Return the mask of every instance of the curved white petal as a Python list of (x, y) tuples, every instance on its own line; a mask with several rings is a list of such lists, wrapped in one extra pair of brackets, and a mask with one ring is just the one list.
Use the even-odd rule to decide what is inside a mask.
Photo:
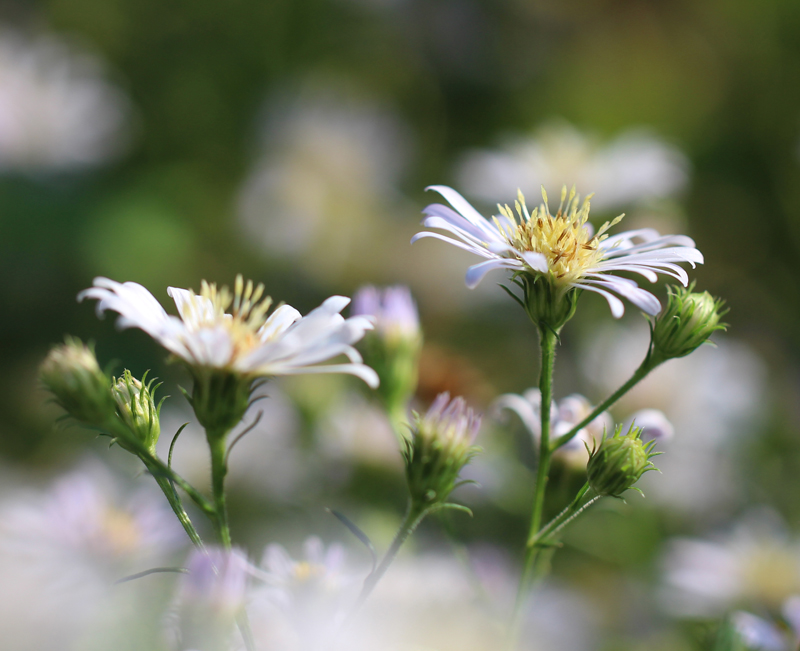
[(262, 327), (259, 329), (258, 333), (262, 341), (269, 341), (285, 331), (285, 330), (302, 317), (299, 311), (286, 303), (276, 309), (269, 317)]
[(521, 255), (527, 264), (533, 269), (542, 273), (546, 273), (549, 269), (547, 259), (543, 254), (534, 252), (522, 251)]
[(468, 268), (465, 278), (466, 285), (469, 289), (473, 289), (480, 283), (487, 273), (499, 268), (520, 268), (522, 264), (518, 261), (501, 258), (502, 259), (489, 260), (472, 266)]
[(423, 238), (430, 237), (444, 241), (450, 244), (467, 251), (487, 258), (493, 258), (498, 256), (488, 251), (485, 247), (478, 247), (473, 245), (469, 245), (445, 236), (438, 233), (434, 233), (429, 231), (423, 231), (414, 235), (411, 240), (411, 245)]
[(503, 394), (496, 399), (493, 404), (495, 410), (508, 409), (516, 413), (526, 428), (533, 437), (538, 439), (540, 432), (540, 419), (538, 411), (530, 402), (521, 396), (514, 394)]
[(363, 364), (333, 364), (331, 365), (297, 367), (286, 367), (268, 371), (268, 374), (291, 375), (295, 375), (317, 373), (341, 373), (350, 374), (360, 378), (371, 388), (376, 389), (380, 383), (377, 373), (371, 368)]
[(624, 305), (621, 300), (604, 290), (598, 287), (584, 283), (575, 283), (574, 286), (601, 294), (606, 299), (608, 303), (614, 318), (621, 318), (624, 313)]
[(477, 227), (491, 239), (496, 239), (498, 235), (497, 231), (488, 220), (487, 220), (473, 207), (455, 190), (446, 186), (430, 186), (425, 190), (434, 190), (443, 196), (464, 218)]

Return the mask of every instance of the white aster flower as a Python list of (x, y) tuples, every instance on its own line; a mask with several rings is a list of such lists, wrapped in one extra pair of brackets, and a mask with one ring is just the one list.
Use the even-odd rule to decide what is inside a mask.
[[(284, 303), (267, 316), (273, 301), (268, 297), (262, 299), (264, 286), (243, 281), (238, 275), (234, 292), (203, 281), (199, 295), (190, 290), (171, 287), (167, 291), (174, 300), (180, 317), (169, 315), (148, 290), (134, 282), (119, 283), (103, 277), (95, 278), (93, 287), (79, 293), (79, 300), (93, 298), (98, 300), (97, 311), (99, 316), (108, 309), (120, 314), (117, 324), (121, 328), (136, 327), (142, 329), (168, 350), (193, 368), (221, 370), (252, 377), (314, 373), (347, 373), (357, 376), (373, 387), (379, 385), (376, 373), (362, 363), (361, 355), (351, 346), (373, 327), (369, 317), (359, 316), (346, 319), (339, 313), (351, 300), (341, 296), (332, 296), (304, 317), (294, 308)], [(350, 363), (320, 364), (343, 353)]]
[(613, 293), (628, 299), (647, 314), (656, 315), (662, 307), (654, 295), (640, 288), (635, 281), (611, 274), (621, 271), (635, 273), (655, 283), (659, 273), (674, 277), (684, 285), (688, 284), (688, 275), (676, 262), (703, 263), (703, 257), (690, 238), (682, 235), (662, 236), (654, 229), (639, 229), (610, 236), (605, 232), (623, 217), (605, 223), (596, 234), (588, 222), (590, 195), (581, 203), (573, 188), (567, 197), (566, 187), (562, 188), (560, 204), (555, 216), (551, 215), (544, 190), (542, 204), (529, 213), (521, 191), (515, 204), (516, 216), (508, 205), (498, 206), (500, 215), (485, 220), (457, 191), (445, 186), (430, 186), (445, 198), (456, 210), (438, 203), (425, 207), (423, 224), (427, 227), (444, 230), (458, 239), (426, 230), (416, 234), (411, 243), (424, 237), (434, 237), (487, 259), (471, 266), (466, 273), (466, 285), (473, 289), (491, 270), (504, 269), (535, 279), (544, 278), (563, 295), (571, 289), (584, 289), (601, 294), (608, 302), (614, 317), (619, 318), (624, 312), (624, 305)]

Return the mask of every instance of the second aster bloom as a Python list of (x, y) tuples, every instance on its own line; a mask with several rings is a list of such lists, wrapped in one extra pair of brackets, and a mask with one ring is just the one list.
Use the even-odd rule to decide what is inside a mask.
[[(662, 236), (654, 229), (638, 229), (609, 236), (606, 231), (620, 220), (621, 216), (605, 224), (595, 233), (588, 221), (590, 196), (581, 203), (574, 189), (567, 195), (566, 187), (562, 188), (560, 204), (555, 215), (551, 214), (544, 189), (542, 204), (530, 212), (520, 191), (513, 211), (508, 205), (498, 206), (500, 214), (488, 221), (457, 192), (447, 186), (433, 186), (454, 208), (435, 203), (424, 209), (426, 227), (443, 230), (456, 238), (424, 230), (413, 237), (412, 242), (425, 237), (438, 238), (487, 259), (468, 268), (466, 285), (473, 289), (488, 272), (497, 269), (509, 269), (525, 283), (527, 309), (532, 318), (557, 330), (574, 312), (574, 290), (584, 289), (601, 294), (608, 302), (614, 317), (619, 318), (624, 312), (624, 304), (615, 294), (627, 299), (649, 315), (660, 313), (661, 306), (657, 298), (631, 280), (612, 275), (620, 271), (636, 273), (655, 283), (659, 272), (674, 277), (684, 285), (688, 284), (688, 274), (676, 263), (689, 262), (693, 266), (704, 261), (691, 238), (681, 235)], [(530, 293), (543, 295), (534, 297), (532, 305)], [(535, 305), (542, 300), (549, 306)], [(560, 304), (553, 314), (553, 304)]]
[(416, 389), (418, 377), (418, 366), (422, 337), (417, 309), (410, 291), (406, 286), (393, 286), (382, 290), (373, 286), (364, 286), (354, 296), (351, 314), (372, 317), (375, 321), (375, 330), (365, 337), (362, 349), (368, 364), (377, 371), (380, 381), (379, 393), (389, 411), (405, 414), (406, 404)]
[(454, 489), (461, 470), (480, 449), (473, 444), (481, 423), (481, 417), (473, 412), (461, 396), (451, 400), (449, 393), (441, 393), (424, 416), (416, 416), (411, 435), (405, 442), (404, 458), (408, 485), (412, 501), (418, 506), (433, 507), (443, 504)]
[[(117, 324), (121, 328), (138, 327), (187, 364), (195, 380), (193, 406), (200, 421), (206, 428), (229, 429), (240, 420), (247, 408), (253, 380), (263, 377), (312, 373), (348, 373), (359, 377), (374, 388), (379, 382), (376, 372), (362, 363), (362, 358), (353, 346), (373, 326), (370, 318), (361, 316), (346, 319), (339, 314), (350, 301), (344, 296), (332, 296), (304, 317), (290, 305), (281, 305), (269, 315), (272, 299), (263, 296), (264, 286), (245, 281), (237, 275), (234, 291), (203, 281), (199, 295), (190, 289), (168, 288), (180, 316), (170, 316), (148, 290), (134, 282), (119, 283), (103, 277), (94, 279), (94, 286), (80, 293), (78, 299), (93, 298), (98, 300), (97, 311), (99, 316), (108, 309), (120, 314)], [(340, 355), (348, 357), (350, 363), (322, 364)]]

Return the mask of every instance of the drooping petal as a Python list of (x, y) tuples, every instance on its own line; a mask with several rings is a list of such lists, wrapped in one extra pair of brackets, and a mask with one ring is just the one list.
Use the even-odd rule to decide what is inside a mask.
[(485, 261), (469, 267), (465, 278), (468, 289), (474, 289), (489, 272), (499, 268), (521, 268), (521, 263), (517, 261), (503, 258)]

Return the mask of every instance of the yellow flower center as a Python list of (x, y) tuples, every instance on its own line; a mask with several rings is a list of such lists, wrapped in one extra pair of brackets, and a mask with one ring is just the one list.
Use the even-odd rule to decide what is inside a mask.
[(294, 579), (299, 583), (304, 583), (307, 581), (323, 576), (327, 570), (323, 565), (313, 564), (306, 561), (302, 561), (295, 564), (293, 571)]
[(223, 327), (228, 331), (233, 344), (232, 359), (242, 356), (259, 346), (263, 341), (259, 331), (267, 320), (267, 315), (273, 302), (269, 296), (263, 298), (264, 284), (255, 285), (251, 279), (244, 283), (242, 275), (237, 275), (233, 294), (226, 285), (218, 288), (216, 284), (202, 281), (199, 297), (211, 303), (210, 309), (205, 307), (205, 301), (197, 301), (198, 295), (191, 292), (193, 319), (184, 321), (191, 331)]
[(104, 514), (101, 522), (103, 542), (107, 549), (111, 551), (114, 555), (121, 556), (132, 553), (137, 550), (141, 537), (138, 525), (132, 516), (128, 513), (109, 507)]
[(622, 215), (604, 224), (594, 236), (587, 226), (591, 195), (587, 196), (581, 204), (573, 186), (568, 197), (565, 185), (561, 193), (561, 200), (556, 216), (550, 214), (546, 192), (542, 187), (543, 203), (529, 212), (522, 192), (518, 190), (518, 198), (515, 203), (516, 215), (508, 205), (498, 205), (499, 210), (509, 223), (503, 222), (497, 217), (493, 218), (498, 229), (505, 234), (509, 244), (518, 251), (536, 252), (545, 256), (552, 277), (559, 283), (569, 284), (578, 280), (604, 257), (599, 245), (607, 236), (606, 231), (622, 219)]

